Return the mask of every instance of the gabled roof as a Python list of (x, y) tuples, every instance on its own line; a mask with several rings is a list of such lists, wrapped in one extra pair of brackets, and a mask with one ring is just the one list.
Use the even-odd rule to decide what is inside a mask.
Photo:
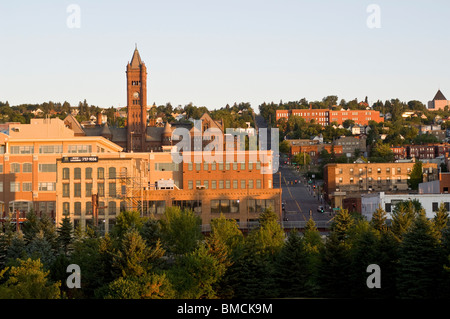
[(443, 94), (439, 89), (438, 91), (433, 99), (434, 100), (447, 100)]

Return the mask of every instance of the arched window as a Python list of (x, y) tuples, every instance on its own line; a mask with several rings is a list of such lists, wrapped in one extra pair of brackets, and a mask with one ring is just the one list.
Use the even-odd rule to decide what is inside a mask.
[(110, 167), (109, 170), (109, 178), (111, 179), (115, 179), (116, 177), (116, 168), (114, 167)]

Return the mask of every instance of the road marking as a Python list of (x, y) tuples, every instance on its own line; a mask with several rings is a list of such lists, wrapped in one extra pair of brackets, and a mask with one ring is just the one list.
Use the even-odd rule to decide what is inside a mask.
[(283, 178), (286, 184), (286, 186), (290, 195), (291, 199), (293, 199), (295, 202), (298, 208), (300, 213), (302, 213), (302, 210), (299, 204), (296, 199), (293, 198), (292, 194), (288, 185), (284, 176)]

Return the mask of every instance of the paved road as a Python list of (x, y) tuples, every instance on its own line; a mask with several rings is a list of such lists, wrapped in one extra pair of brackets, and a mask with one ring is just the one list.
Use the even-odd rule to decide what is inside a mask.
[[(285, 204), (285, 212), (282, 218), (286, 218), (290, 221), (300, 221), (309, 220), (310, 214), (315, 221), (324, 220), (330, 220), (329, 207), (318, 198), (312, 186), (308, 186), (307, 181), (300, 177), (298, 172), (286, 165), (281, 165), (279, 169), (281, 173), (282, 195), (282, 199)], [(278, 188), (280, 177), (278, 173), (276, 173), (273, 178), (274, 182), (274, 187)], [(319, 206), (325, 206), (325, 213), (321, 213), (317, 211)], [(299, 183), (294, 183), (296, 179)]]

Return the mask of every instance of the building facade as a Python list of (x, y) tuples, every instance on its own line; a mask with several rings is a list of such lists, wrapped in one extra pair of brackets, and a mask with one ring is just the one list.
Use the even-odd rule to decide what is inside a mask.
[[(408, 179), (415, 163), (411, 162), (405, 163), (362, 163), (340, 164), (327, 164), (324, 168), (324, 196), (333, 203), (334, 207), (342, 207), (342, 200), (347, 197), (359, 197), (361, 193), (376, 192), (408, 192)], [(439, 176), (438, 165), (434, 163), (423, 163), (423, 170), (424, 182), (438, 180)]]
[(54, 118), (52, 119), (31, 119), (31, 124), (10, 123), (2, 124), (2, 129), (0, 135), (0, 211), (3, 219), (10, 214), (19, 211), (22, 217), (32, 208), (38, 215), (47, 214), (54, 219), (56, 215), (56, 183), (57, 169), (56, 160), (64, 156), (84, 156), (112, 152), (118, 152), (122, 148), (102, 137), (86, 137), (76, 136), (72, 130), (67, 128), (62, 120)]
[[(248, 151), (244, 151), (241, 158), (237, 153), (232, 160), (227, 159), (225, 153), (217, 157), (217, 161), (202, 160), (196, 164), (196, 159), (203, 156), (201, 152), (183, 152), (183, 162), (177, 163), (169, 152), (99, 154), (93, 161), (82, 162), (58, 159), (57, 200), (57, 223), (65, 216), (69, 216), (76, 226), (98, 225), (107, 232), (115, 223), (115, 218), (121, 210), (138, 210), (142, 216), (161, 218), (167, 207), (175, 206), (191, 209), (201, 218), (203, 225), (207, 226), (213, 218), (223, 215), (236, 220), (242, 228), (247, 227), (248, 223), (258, 219), (259, 214), (270, 206), (281, 219), (281, 189), (273, 189), (272, 158), (272, 151), (259, 152), (254, 156)], [(94, 210), (96, 201), (98, 209)]]
[(319, 109), (313, 109), (276, 110), (276, 119), (277, 121), (282, 118), (289, 119), (290, 116), (298, 116), (304, 119), (308, 123), (314, 120), (314, 122), (325, 126), (335, 123), (339, 125), (343, 124), (347, 120), (352, 120), (355, 124), (366, 125), (371, 121), (380, 122), (384, 122), (384, 118), (381, 116), (379, 111), (369, 110), (341, 110)]

